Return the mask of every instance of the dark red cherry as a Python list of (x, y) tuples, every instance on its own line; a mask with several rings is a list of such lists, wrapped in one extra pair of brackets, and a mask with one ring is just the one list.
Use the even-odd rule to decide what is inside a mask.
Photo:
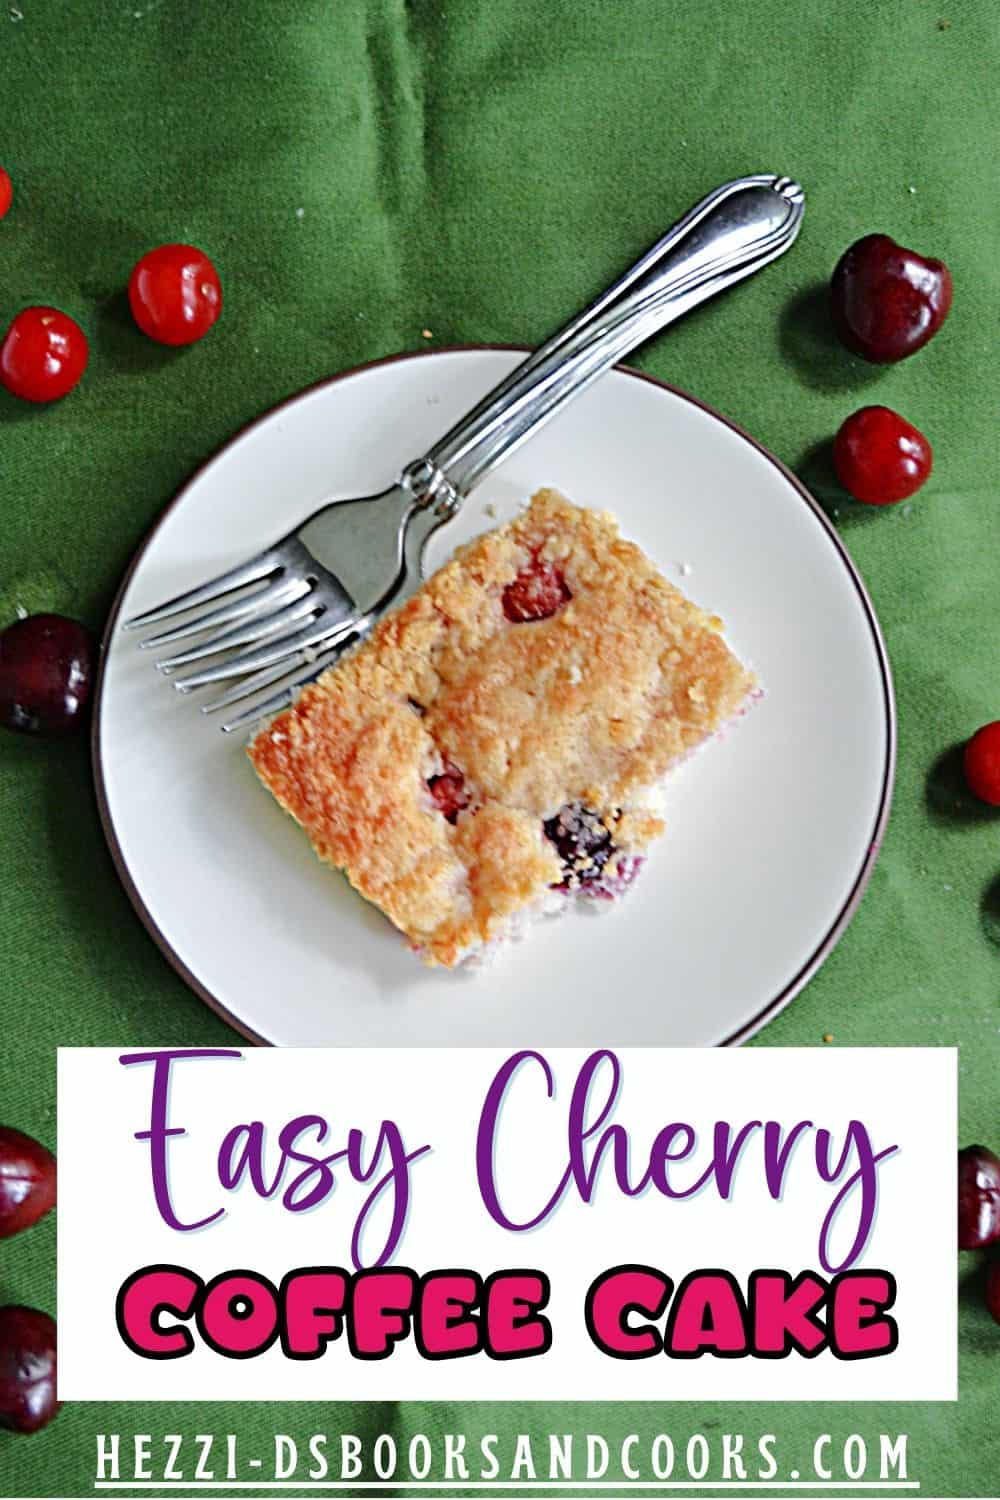
[(927, 343), (942, 325), (951, 307), (953, 286), (950, 272), (944, 262), (924, 257), (898, 244), (886, 234), (872, 234), (859, 239), (843, 254), (832, 275), (831, 286), (833, 320), (838, 336), (849, 349), (872, 363), (892, 363), (913, 354)]
[(33, 1433), (48, 1423), (60, 1408), (56, 1393), (56, 1326), (51, 1316), (32, 1308), (16, 1305), (0, 1306), (0, 1425), (21, 1433)]
[(610, 831), (594, 811), (579, 802), (565, 804), (552, 818), (543, 821), (544, 834), (555, 847), (563, 866), (565, 884), (572, 888), (598, 880), (614, 849)]
[(54, 1206), (56, 1198), (56, 1162), (54, 1156), (35, 1139), (11, 1127), (0, 1126), (0, 1239), (9, 1237), (33, 1225)]
[(91, 693), (95, 654), (90, 633), (77, 621), (55, 614), (37, 614), (14, 622), (0, 633), (0, 723), (13, 730), (26, 733), (64, 733), (82, 724)]
[(860, 409), (847, 418), (836, 434), (833, 451), (834, 465), (841, 484), (854, 498), (868, 504), (883, 505), (906, 499), (922, 486), (931, 473), (933, 462), (932, 446), (921, 432), (897, 413), (884, 406), (869, 406)]
[(971, 1145), (958, 1152), (958, 1247), (963, 1250), (978, 1249), (1000, 1238), (1000, 1159), (985, 1147), (978, 1145)]
[(470, 799), (465, 787), (465, 779), (461, 771), (447, 763), (443, 772), (430, 778), (427, 783), (432, 797), (438, 809), (450, 824), (454, 824), (457, 820), (459, 812), (465, 809), (469, 804)]
[(554, 563), (536, 559), (523, 568), (503, 592), (502, 601), (505, 617), (514, 624), (545, 619), (555, 614), (572, 597), (562, 572)]

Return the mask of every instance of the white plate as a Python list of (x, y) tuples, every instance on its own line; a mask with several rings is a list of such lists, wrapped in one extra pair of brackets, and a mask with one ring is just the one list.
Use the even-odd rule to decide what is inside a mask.
[(836, 534), (794, 477), (744, 435), (685, 395), (624, 370), (606, 376), (507, 462), (435, 539), (430, 562), (437, 566), (459, 540), (511, 516), (533, 488), (552, 484), (583, 505), (612, 508), (623, 527), (691, 597), (724, 617), (730, 642), (764, 682), (765, 696), (745, 719), (676, 772), (667, 795), (668, 829), (627, 901), (595, 916), (591, 906), (538, 926), (483, 971), (425, 969), (386, 920), (313, 856), (305, 837), (257, 781), (242, 749), (162, 680), (118, 623), (258, 550), (332, 496), (375, 492), (524, 356), (515, 350), (469, 349), (400, 358), (372, 365), (309, 390), (245, 430), (190, 481), (167, 510), (140, 552), (111, 614), (94, 728), (95, 776), (106, 830), (120, 873), (152, 937), (196, 991), (252, 1037), (284, 1045), (718, 1044), (746, 1038), (799, 991), (841, 934), (867, 881), (889, 806), (894, 755), (894, 712), (887, 660), (870, 601)]

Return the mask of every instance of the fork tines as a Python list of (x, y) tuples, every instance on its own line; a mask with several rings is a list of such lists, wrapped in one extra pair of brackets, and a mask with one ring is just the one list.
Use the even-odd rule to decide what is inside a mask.
[[(307, 669), (261, 705), (245, 712), (222, 728), (229, 731), (284, 706), (303, 683), (320, 670), (314, 663), (342, 649), (364, 625), (354, 604), (335, 576), (321, 566), (294, 536), (209, 581), (127, 621), (124, 628), (131, 631), (168, 621), (167, 628), (140, 641), (140, 649), (150, 650), (198, 636), (180, 650), (158, 659), (156, 665), (183, 694), (212, 683), (241, 679), (216, 700), (202, 706), (207, 714), (252, 696), (303, 666)], [(219, 659), (178, 677), (176, 670), (212, 657)], [(214, 608), (203, 608), (231, 593), (239, 596)]]

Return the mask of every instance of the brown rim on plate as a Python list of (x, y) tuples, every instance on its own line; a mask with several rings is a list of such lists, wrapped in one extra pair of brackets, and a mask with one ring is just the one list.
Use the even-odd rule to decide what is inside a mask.
[[(879, 804), (868, 847), (853, 885), (834, 920), (812, 954), (776, 996), (749, 1021), (715, 1045), (734, 1046), (746, 1041), (789, 1004), (812, 978), (842, 936), (858, 906), (872, 874), (890, 814), (896, 761), (897, 723), (891, 671), (886, 647), (870, 596), (851, 557), (827, 515), (796, 475), (766, 448), (734, 422), (690, 394), (647, 373), (618, 364), (617, 371), (656, 386), (693, 405), (736, 433), (778, 470), (814, 514), (835, 549), (856, 590), (872, 636), (879, 665), (886, 714), (887, 742)], [(432, 358), (438, 355), (479, 351), (529, 354), (527, 346), (496, 344), (474, 344), (403, 352), (375, 359), (303, 388), (244, 425), (194, 471), (173, 497), (149, 531), (127, 569), (112, 604), (102, 638), (92, 717), (91, 746), (95, 790), (100, 819), (116, 871), (141, 921), (160, 951), (190, 989), (231, 1027), (255, 1045), (275, 1045), (242, 1022), (197, 979), (165, 937), (143, 901), (126, 864), (111, 818), (102, 768), (100, 724), (107, 648), (118, 625), (123, 598), (135, 571), (163, 522), (209, 465), (244, 434), (302, 396), (368, 370), (402, 360)]]

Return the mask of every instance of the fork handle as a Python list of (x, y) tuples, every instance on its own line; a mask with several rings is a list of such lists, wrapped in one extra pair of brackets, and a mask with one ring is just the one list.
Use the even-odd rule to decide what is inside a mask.
[(466, 493), (565, 404), (629, 352), (695, 306), (750, 275), (785, 252), (797, 238), (804, 211), (804, 191), (788, 177), (749, 176), (724, 184), (699, 202), (625, 274), (521, 364), (402, 475), (401, 484), (422, 504), (432, 503), (438, 515), (453, 514)]

